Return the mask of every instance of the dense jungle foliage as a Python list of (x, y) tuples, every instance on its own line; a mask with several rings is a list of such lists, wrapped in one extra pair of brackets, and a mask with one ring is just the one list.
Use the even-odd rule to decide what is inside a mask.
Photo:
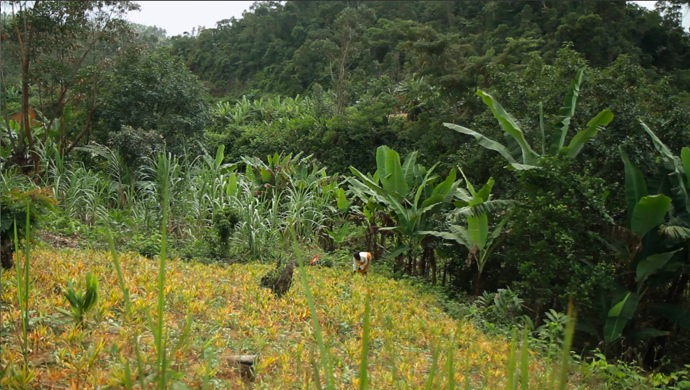
[[(486, 331), (507, 333), (515, 326), (548, 340), (564, 340), (544, 330), (565, 327), (569, 302), (578, 311), (572, 353), (589, 365), (617, 363), (626, 374), (611, 374), (624, 389), (639, 375), (632, 367), (667, 375), (665, 386), (685, 387), (690, 354), (690, 33), (680, 25), (688, 1), (658, 1), (654, 10), (627, 1), (265, 1), (257, 2), (239, 19), (220, 19), (216, 26), (170, 38), (158, 27), (130, 24), (122, 18), (139, 7), (131, 1), (2, 2), (1, 52), (2, 251), (12, 253), (27, 225), (76, 240), (86, 247), (108, 246), (102, 229), (107, 226), (119, 248), (152, 257), (168, 247), (174, 256), (208, 262), (274, 262), (295, 248), (346, 262), (353, 250), (373, 252), (377, 271), (391, 278), (411, 279), (444, 296), (448, 311), (472, 320)], [(37, 217), (29, 220), (24, 205), (31, 204)]]

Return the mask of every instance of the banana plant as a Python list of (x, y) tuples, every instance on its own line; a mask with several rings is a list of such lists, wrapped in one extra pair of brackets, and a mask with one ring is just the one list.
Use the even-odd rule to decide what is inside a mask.
[(422, 245), (428, 234), (423, 232), (428, 230), (427, 226), (432, 216), (436, 214), (444, 204), (450, 204), (459, 183), (456, 179), (456, 170), (452, 169), (444, 181), (435, 184), (439, 177), (433, 174), (436, 165), (427, 170), (421, 165), (416, 163), (417, 153), (413, 152), (409, 154), (403, 164), (397, 152), (385, 146), (381, 146), (376, 150), (377, 171), (372, 175), (365, 175), (355, 168), (349, 167), (354, 176), (349, 180), (356, 193), (365, 202), (371, 199), (385, 208), (394, 222), (394, 226), (379, 228), (380, 231), (392, 230), (399, 238), (396, 252), (401, 253), (407, 252), (410, 260), (408, 270), (411, 271), (415, 262), (415, 253)]
[(482, 272), (492, 252), (505, 236), (503, 230), (509, 220), (510, 213), (503, 217), (499, 223), (489, 233), (489, 213), (498, 208), (516, 204), (515, 202), (506, 200), (498, 201), (490, 199), (490, 193), (495, 182), (492, 176), (477, 192), (462, 170), (460, 171), (465, 181), (467, 191), (457, 190), (458, 201), (454, 202), (457, 208), (451, 215), (457, 218), (461, 216), (465, 218), (467, 225), (449, 224), (449, 231), (428, 231), (423, 233), (428, 234), (463, 245), (469, 250), (467, 264), (476, 263), (478, 272), (476, 287), (476, 295), (480, 294)]
[[(675, 304), (670, 290), (666, 302), (647, 302), (645, 295), (651, 288), (666, 288), (674, 284), (675, 294), (682, 294), (688, 287), (687, 277), (683, 278), (690, 269), (690, 260), (687, 249), (690, 245), (690, 197), (687, 192), (690, 187), (690, 148), (686, 147), (682, 148), (680, 157), (672, 154), (670, 150), (652, 131), (647, 125), (641, 122), (642, 127), (650, 136), (663, 161), (663, 169), (656, 194), (649, 195), (649, 189), (642, 173), (630, 160), (624, 150), (620, 148), (625, 171), (625, 189), (628, 212), (628, 230), (633, 233), (633, 238), (629, 244), (632, 268), (635, 272), (635, 288), (628, 291), (619, 291), (612, 301), (604, 326), (604, 338), (607, 343), (612, 343), (621, 338), (626, 327), (637, 315), (639, 304), (648, 304), (651, 312), (665, 318), (678, 326), (690, 329), (690, 312)], [(636, 330), (636, 336), (660, 336), (669, 335), (667, 331), (649, 328)]]
[[(473, 136), (482, 147), (495, 151), (502, 155), (512, 168), (520, 170), (539, 168), (539, 158), (547, 154), (543, 109), (540, 102), (539, 125), (540, 154), (534, 150), (526, 139), (524, 132), (515, 118), (503, 108), (495, 98), (482, 90), (478, 90), (477, 94), (489, 108), (504, 132), (507, 145), (493, 140), (480, 133), (459, 125), (444, 122), (444, 126), (461, 133)], [(548, 154), (555, 156), (562, 153), (571, 158), (575, 158), (581, 151), (585, 143), (594, 137), (601, 129), (612, 121), (614, 116), (610, 109), (605, 109), (590, 120), (584, 129), (576, 133), (566, 147), (565, 140), (571, 124), (583, 78), (584, 70), (580, 68), (572, 81), (566, 96), (564, 104), (559, 111), (558, 120), (553, 126), (553, 133)]]

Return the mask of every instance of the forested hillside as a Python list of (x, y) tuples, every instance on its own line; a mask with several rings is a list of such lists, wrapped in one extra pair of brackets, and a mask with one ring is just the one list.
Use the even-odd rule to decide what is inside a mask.
[[(658, 1), (653, 11), (627, 1), (260, 1), (239, 19), (220, 19), (215, 27), (169, 38), (160, 28), (130, 24), (122, 18), (139, 7), (131, 1), (3, 2), (1, 126), (3, 252), (10, 253), (19, 240), (12, 228), (30, 225), (98, 247), (105, 245), (102, 228), (112, 231), (117, 247), (151, 257), (166, 254), (208, 262), (284, 262), (287, 253), (323, 253), (336, 267), (350, 261), (351, 251), (371, 251), (375, 270), (389, 277), (411, 279), (442, 295), (450, 311), (490, 332), (508, 334), (516, 326), (539, 340), (547, 354), (564, 343), (569, 306), (578, 314), (572, 347), (586, 364), (600, 363), (623, 389), (641, 377), (629, 366), (662, 373), (668, 389), (687, 385), (690, 336), (690, 33), (681, 26), (682, 11), (690, 6), (688, 1)], [(36, 220), (28, 218), (19, 205), (35, 205)]]

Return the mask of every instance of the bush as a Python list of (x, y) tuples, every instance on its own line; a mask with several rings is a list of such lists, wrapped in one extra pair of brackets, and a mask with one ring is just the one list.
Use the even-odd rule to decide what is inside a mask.
[(592, 309), (596, 298), (607, 291), (614, 282), (614, 255), (608, 251), (599, 236), (611, 222), (604, 208), (604, 201), (607, 193), (603, 180), (591, 177), (587, 171), (580, 174), (573, 162), (561, 157), (551, 158), (543, 157), (540, 169), (521, 171), (518, 175), (518, 181), (526, 195), (522, 201), (526, 207), (516, 208), (512, 225), (502, 253), (506, 267), (501, 272), (503, 281), (525, 300), (525, 305), (531, 308), (533, 313), (542, 313), (551, 308), (565, 312), (569, 298), (573, 298), (580, 313)]

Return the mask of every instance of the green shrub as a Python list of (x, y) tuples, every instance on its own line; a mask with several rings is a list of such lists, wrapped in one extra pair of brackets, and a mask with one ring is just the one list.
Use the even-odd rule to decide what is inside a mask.
[(522, 298), (533, 313), (541, 313), (551, 308), (564, 311), (571, 296), (581, 312), (592, 309), (597, 298), (614, 284), (614, 255), (607, 249), (600, 236), (611, 221), (604, 208), (604, 202), (607, 192), (603, 181), (590, 176), (588, 172), (578, 173), (576, 165), (571, 161), (561, 158), (542, 157), (541, 168), (521, 171), (518, 175), (518, 180), (526, 195), (522, 201), (525, 206), (516, 209), (508, 237), (504, 244), (502, 252), (506, 266), (501, 273), (503, 280)]

